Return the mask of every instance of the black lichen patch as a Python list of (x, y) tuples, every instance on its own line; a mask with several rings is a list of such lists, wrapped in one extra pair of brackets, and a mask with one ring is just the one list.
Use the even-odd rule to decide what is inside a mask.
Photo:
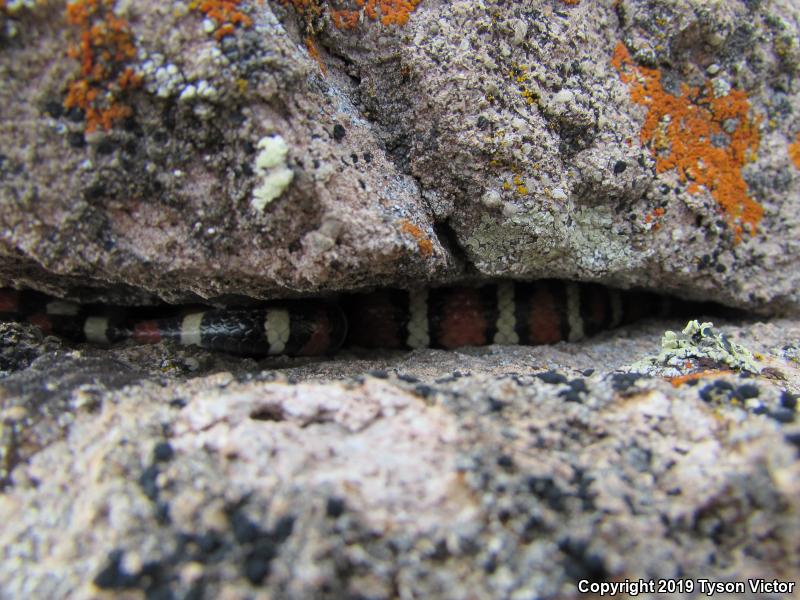
[(762, 405), (760, 403), (753, 405), (746, 401), (758, 398), (760, 391), (756, 385), (752, 384), (745, 384), (737, 386), (726, 380), (718, 379), (700, 389), (698, 393), (703, 402), (716, 404), (725, 403), (730, 403), (748, 406), (752, 411), (757, 412), (757, 408)]
[(153, 462), (167, 462), (171, 460), (174, 456), (174, 450), (171, 445), (167, 442), (160, 442), (154, 447), (153, 454)]
[(760, 392), (757, 386), (752, 384), (745, 384), (737, 387), (736, 392), (737, 396), (743, 400), (746, 400), (758, 397)]
[(279, 519), (271, 530), (264, 529), (245, 514), (241, 508), (234, 508), (229, 515), (231, 527), (234, 537), (243, 552), (242, 571), (246, 579), (254, 585), (262, 585), (269, 575), (271, 563), (277, 555), (280, 545), (284, 543), (292, 533), (296, 517), (290, 515), (284, 516)]
[(636, 387), (638, 381), (648, 377), (647, 375), (640, 373), (632, 372), (634, 373), (615, 373), (611, 375), (612, 388), (619, 393), (624, 394), (628, 393), (631, 389)]
[(507, 405), (507, 403), (490, 396), (488, 399), (489, 407), (489, 411), (493, 413), (497, 413), (502, 412)]
[[(99, 589), (116, 591), (129, 590), (142, 590), (147, 598), (173, 598), (174, 594), (170, 590), (170, 584), (176, 577), (172, 570), (171, 560), (146, 562), (141, 568), (134, 572), (127, 571), (123, 564), (125, 553), (120, 549), (116, 549), (110, 552), (105, 565), (95, 577), (93, 582)], [(199, 583), (195, 586), (203, 584)]]
[(596, 495), (591, 489), (591, 485), (594, 480), (594, 478), (586, 473), (584, 469), (573, 466), (574, 474), (571, 483), (577, 486), (577, 496), (581, 501), (583, 510), (587, 511), (591, 511), (595, 509), (595, 500)]
[(471, 375), (468, 373), (465, 374), (459, 371), (453, 371), (450, 375), (436, 379), (435, 383), (439, 384), (443, 384), (450, 383), (464, 377), (468, 377)]
[(126, 572), (121, 564), (124, 557), (124, 552), (118, 549), (111, 552), (108, 557), (106, 564), (103, 568), (96, 576), (94, 580), (94, 584), (101, 589), (114, 590), (130, 589), (138, 586), (139, 578), (137, 575)]
[(187, 399), (181, 398), (175, 398), (169, 401), (169, 405), (170, 407), (178, 410), (184, 408), (188, 403)]
[(786, 442), (795, 447), (798, 457), (800, 457), (800, 431), (786, 434), (784, 438)]
[[(244, 578), (253, 585), (263, 585), (269, 575), (271, 563), (277, 556), (281, 546), (292, 534), (295, 522), (295, 516), (286, 515), (277, 519), (272, 528), (266, 528), (246, 515), (244, 504), (228, 508), (228, 528), (222, 531), (176, 532), (170, 544), (164, 544), (169, 549), (163, 556), (149, 560), (139, 570), (131, 571), (125, 567), (125, 550), (118, 548), (112, 551), (93, 581), (98, 588), (105, 590), (139, 590), (148, 598), (179, 598), (204, 597), (206, 587), (221, 576), (219, 569), (224, 569), (226, 564), (238, 563)], [(183, 567), (190, 563), (204, 566), (203, 574), (199, 579), (187, 585), (181, 578)]]
[(563, 555), (562, 565), (565, 572), (566, 579), (574, 581), (587, 580), (593, 582), (599, 582), (606, 581), (610, 575), (602, 556), (591, 551), (587, 542), (568, 537), (558, 542), (558, 546)]
[(398, 373), (397, 375), (397, 379), (404, 382), (411, 383), (418, 383), (420, 380), (416, 377), (408, 374), (402, 373)]
[(569, 388), (561, 391), (557, 394), (567, 402), (582, 402), (583, 398), (581, 394), (588, 394), (588, 389), (583, 379), (575, 379), (568, 382)]
[(64, 115), (64, 108), (62, 102), (54, 100), (50, 100), (45, 103), (43, 108), (43, 112), (49, 116), (57, 119)]
[(332, 496), (327, 499), (325, 512), (328, 517), (335, 519), (341, 516), (346, 511), (346, 504), (343, 498), (336, 496)]
[(345, 138), (346, 134), (346, 130), (344, 126), (338, 123), (336, 123), (333, 128), (333, 137), (337, 142), (341, 141)]
[(147, 498), (153, 502), (157, 501), (159, 496), (159, 492), (157, 479), (160, 471), (156, 464), (152, 464), (144, 469), (138, 480), (140, 487)]
[(414, 387), (414, 392), (416, 395), (426, 399), (433, 397), (436, 393), (436, 389), (429, 385), (425, 384), (419, 384)]
[(281, 518), (271, 532), (263, 532), (255, 541), (252, 547), (246, 556), (244, 566), (245, 576), (255, 585), (262, 584), (265, 578), (269, 575), (271, 562), (277, 556), (278, 548), (292, 533), (295, 518), (290, 516)]
[(159, 476), (161, 472), (160, 463), (165, 463), (171, 461), (174, 457), (174, 450), (168, 442), (159, 442), (154, 446), (152, 457), (151, 464), (144, 469), (138, 480), (139, 485), (142, 491), (149, 500), (154, 503), (155, 507), (154, 515), (157, 522), (163, 525), (170, 523), (169, 504), (160, 500)]
[(539, 499), (544, 502), (552, 509), (556, 511), (560, 511), (564, 510), (565, 493), (555, 482), (552, 477), (542, 477), (530, 476), (526, 482), (528, 490)]
[(73, 131), (68, 134), (67, 139), (70, 146), (74, 148), (78, 149), (82, 148), (86, 146), (86, 141), (83, 132), (77, 131)]
[(707, 403), (719, 403), (731, 400), (734, 396), (734, 386), (730, 383), (724, 380), (715, 380), (715, 381), (705, 386), (699, 390), (699, 395), (702, 400)]
[(791, 393), (784, 389), (781, 394), (780, 401), (782, 407), (794, 411), (797, 409), (798, 399), (798, 395)]
[(795, 411), (788, 409), (784, 407), (777, 407), (768, 412), (769, 416), (780, 423), (785, 424), (793, 423), (795, 421), (796, 415)]
[(512, 470), (514, 467), (514, 462), (513, 457), (507, 454), (501, 454), (496, 461), (497, 465), (502, 468), (508, 470)]
[(545, 383), (550, 384), (564, 384), (568, 381), (566, 376), (556, 371), (551, 370), (536, 374), (536, 376)]

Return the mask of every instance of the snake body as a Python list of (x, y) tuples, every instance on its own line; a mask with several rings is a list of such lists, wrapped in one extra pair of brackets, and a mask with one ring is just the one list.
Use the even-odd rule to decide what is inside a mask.
[(34, 292), (0, 289), (0, 319), (29, 321), (46, 331), (74, 341), (110, 344), (130, 340), (137, 343), (155, 343), (168, 340), (234, 354), (307, 356), (331, 354), (343, 346), (396, 349), (428, 347), (451, 348), (492, 344), (550, 344), (562, 341), (575, 341), (651, 314), (663, 314), (668, 311), (667, 299), (644, 292), (625, 292), (598, 285), (552, 280), (528, 282), (503, 282), (474, 287), (462, 286), (414, 290), (378, 290), (372, 293), (343, 295), (338, 301), (302, 300), (271, 302), (262, 307), (199, 310), (173, 309), (159, 315), (157, 307), (127, 310), (76, 304)]

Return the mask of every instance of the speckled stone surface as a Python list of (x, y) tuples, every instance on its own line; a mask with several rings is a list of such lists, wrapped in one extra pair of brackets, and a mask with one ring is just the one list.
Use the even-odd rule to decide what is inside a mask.
[[(798, 207), (800, 167), (792, 158), (799, 131), (800, 8), (789, 0), (715, 2), (643, 0), (589, 2), (477, 0), (463, 1), (422, 0), (411, 13), (391, 2), (342, 13), (352, 2), (236, 2), (240, 20), (220, 24), (197, 8), (218, 3), (113, 2), (121, 33), (97, 41), (91, 53), (80, 48), (80, 34), (111, 19), (110, 11), (66, 20), (64, 2), (15, 2), (0, 10), (0, 104), (0, 273), (4, 284), (14, 283), (84, 299), (98, 297), (132, 304), (157, 297), (174, 301), (242, 295), (263, 298), (383, 285), (409, 286), (468, 277), (567, 278), (645, 287), (767, 312), (794, 311), (798, 306)], [(122, 57), (91, 71), (107, 46)], [(284, 155), (269, 157), (267, 148), (285, 148)]]
[(795, 582), (800, 568), (800, 321), (775, 314), (797, 312), (800, 175), (800, 7), (787, 0), (708, 2), (697, 0), (360, 2), (0, 1), (0, 282), (72, 297), (124, 303), (212, 299), (216, 302), (480, 279), (557, 277), (642, 287), (749, 309), (750, 320), (691, 326), (681, 338), (682, 322), (649, 321), (584, 342), (535, 348), (503, 346), (390, 353), (350, 351), (320, 359), (242, 359), (174, 346), (75, 347), (21, 324), (0, 324), (0, 598), (73, 598), (578, 598), (577, 584), (672, 578), (734, 583), (754, 576)]
[[(760, 375), (714, 372), (678, 386), (658, 375), (633, 372), (630, 366), (659, 352), (661, 333), (682, 323), (653, 321), (584, 343), (535, 348), (495, 346), (452, 352), (430, 350), (367, 356), (352, 354), (325, 360), (235, 360), (196, 350), (130, 347), (107, 350), (53, 346), (41, 349), (29, 368), (12, 367), (0, 383), (3, 423), (3, 490), (0, 496), (0, 589), (10, 597), (92, 598), (124, 593), (164, 597), (251, 598), (432, 597), (455, 598), (578, 598), (577, 583), (668, 578), (744, 581), (750, 577), (797, 581), (800, 517), (799, 322), (783, 320), (769, 323), (720, 324), (717, 329), (758, 356)], [(22, 350), (30, 349), (22, 327), (15, 339)], [(54, 384), (65, 369), (75, 376)]]

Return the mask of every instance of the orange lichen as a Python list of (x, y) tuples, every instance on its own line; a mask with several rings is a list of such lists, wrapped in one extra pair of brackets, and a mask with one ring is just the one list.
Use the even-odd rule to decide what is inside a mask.
[(320, 69), (323, 74), (327, 74), (327, 68), (323, 61), (320, 53), (317, 47), (313, 37), (307, 36), (305, 39), (305, 45), (307, 50), (309, 54), (317, 63)]
[(133, 109), (119, 101), (119, 97), (141, 85), (143, 78), (126, 63), (136, 57), (136, 51), (127, 21), (113, 14), (114, 0), (78, 0), (67, 5), (66, 16), (68, 23), (79, 28), (80, 42), (69, 46), (68, 55), (81, 63), (80, 76), (69, 84), (64, 104), (67, 109), (78, 108), (85, 112), (86, 132), (93, 132), (99, 127), (109, 131), (116, 122), (131, 115)]
[[(411, 14), (423, 0), (351, 0), (350, 8), (329, 8), (329, 14), (335, 27), (348, 30), (356, 28), (363, 14), (365, 18), (374, 21), (378, 21), (384, 26), (396, 25), (403, 26), (408, 22)], [(285, 5), (292, 5), (296, 11), (306, 19), (322, 16), (324, 0), (279, 0)]]
[(795, 142), (789, 145), (788, 152), (791, 159), (795, 166), (800, 170), (800, 133), (798, 133)]
[(668, 378), (668, 381), (676, 388), (690, 381), (693, 381), (711, 376), (717, 376), (729, 374), (733, 374), (734, 371), (713, 369), (714, 370), (706, 370), (699, 372)]
[(350, 30), (355, 29), (358, 25), (360, 17), (360, 12), (357, 10), (342, 10), (330, 9), (330, 15), (333, 23), (336, 28), (342, 30)]
[(364, 6), (365, 12), (371, 19), (376, 20), (376, 7), (379, 7), (381, 24), (385, 26), (394, 25), (402, 26), (406, 24), (411, 14), (416, 8), (422, 0), (355, 0), (359, 6)]
[(760, 143), (759, 116), (750, 118), (750, 105), (746, 92), (739, 90), (732, 90), (724, 96), (716, 97), (709, 81), (702, 89), (682, 84), (679, 97), (668, 93), (662, 86), (661, 73), (658, 69), (635, 65), (625, 45), (620, 42), (616, 48), (611, 62), (629, 88), (631, 99), (648, 110), (640, 135), (641, 144), (649, 146), (655, 159), (657, 173), (675, 169), (683, 183), (688, 183), (687, 191), (695, 195), (706, 189), (722, 209), (738, 240), (744, 231), (754, 234), (763, 214), (763, 207), (748, 194), (747, 185), (742, 175), (742, 168), (753, 159)]
[(310, 56), (317, 62), (323, 74), (327, 71), (315, 41), (316, 37), (321, 31), (320, 26), (326, 13), (326, 5), (328, 15), (335, 28), (342, 30), (355, 30), (362, 20), (379, 21), (384, 26), (396, 25), (401, 26), (406, 24), (411, 14), (423, 0), (340, 0), (335, 8), (328, 5), (328, 0), (277, 0), (285, 6), (291, 6), (301, 18), (305, 44)]
[(433, 252), (433, 245), (431, 241), (419, 227), (407, 220), (403, 220), (401, 223), (401, 231), (410, 234), (417, 242), (420, 254), (425, 257), (431, 256)]
[(658, 230), (660, 227), (659, 219), (666, 213), (665, 209), (661, 207), (656, 207), (652, 212), (645, 215), (644, 222), (649, 225), (651, 225), (652, 230)]
[(237, 8), (242, 0), (205, 0), (201, 1), (197, 0), (189, 3), (189, 9), (199, 11), (205, 14), (205, 16), (216, 24), (217, 28), (214, 33), (215, 38), (219, 40), (234, 33), (237, 25), (246, 28), (252, 26), (252, 19)]
[(580, 1), (581, 0), (561, 0), (564, 4), (573, 5), (578, 5)]

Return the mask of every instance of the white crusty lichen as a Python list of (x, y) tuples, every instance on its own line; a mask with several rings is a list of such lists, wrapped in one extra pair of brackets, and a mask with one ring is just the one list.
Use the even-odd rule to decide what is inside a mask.
[(166, 62), (165, 57), (159, 53), (149, 53), (141, 49), (138, 55), (140, 62), (140, 71), (144, 78), (144, 86), (147, 91), (161, 98), (167, 98), (176, 95), (185, 85), (185, 79), (179, 68), (174, 64)]
[(278, 134), (262, 138), (257, 145), (258, 153), (255, 160), (254, 171), (258, 182), (254, 190), (251, 205), (257, 212), (262, 212), (268, 204), (281, 195), (293, 180), (294, 173), (287, 165), (288, 146), (283, 138)]

